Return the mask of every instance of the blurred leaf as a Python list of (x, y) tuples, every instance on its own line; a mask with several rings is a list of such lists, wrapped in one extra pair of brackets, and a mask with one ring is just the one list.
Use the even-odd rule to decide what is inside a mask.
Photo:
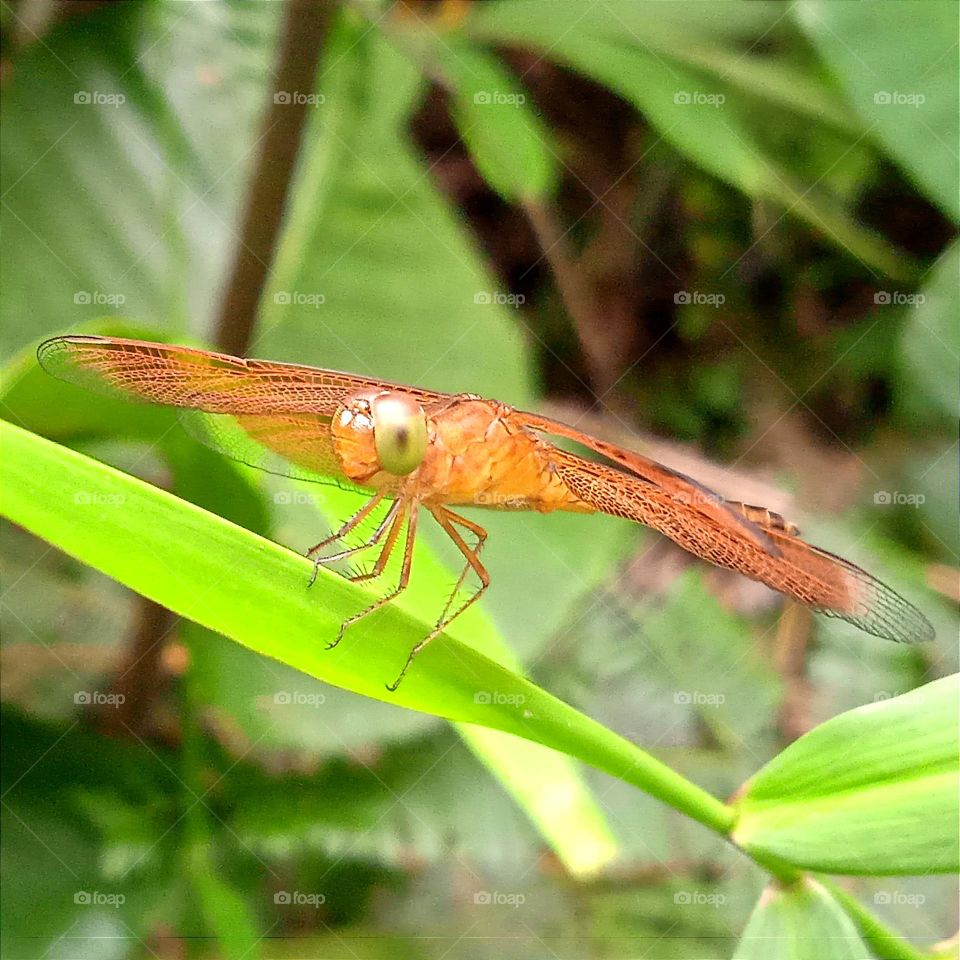
[(764, 42), (783, 47), (784, 36), (795, 29), (775, 4), (748, 2), (726, 2), (721, 13), (709, 2), (644, 2), (640, 0), (610, 0), (594, 5), (587, 17), (575, 7), (565, 9), (533, 0), (512, 0), (481, 5), (467, 24), (469, 32), (483, 36), (505, 30), (552, 32), (555, 37), (567, 30), (588, 33), (616, 43), (643, 49), (657, 58), (666, 73), (683, 66), (694, 67), (725, 88), (746, 93), (779, 109), (845, 130), (859, 132), (863, 128), (854, 111), (812, 71), (778, 56), (763, 56), (753, 52)]
[(6, 707), (3, 712), (2, 791), (4, 797), (0, 835), (0, 877), (4, 886), (0, 906), (4, 955), (28, 958), (89, 956), (98, 957), (128, 956), (129, 943), (146, 936), (157, 917), (169, 918), (170, 879), (162, 867), (175, 835), (169, 832), (171, 807), (167, 799), (177, 786), (157, 754), (135, 746), (80, 731), (76, 722), (48, 726)]
[(918, 295), (910, 295), (916, 302), (910, 307), (900, 341), (907, 379), (905, 389), (914, 395), (903, 400), (909, 410), (928, 405), (944, 418), (954, 421), (960, 408), (960, 388), (956, 372), (960, 361), (960, 337), (956, 318), (960, 315), (960, 299), (957, 279), (960, 274), (960, 242), (955, 241), (936, 262)]
[(755, 642), (743, 621), (728, 613), (704, 585), (700, 571), (692, 569), (677, 579), (662, 607), (643, 616), (636, 639), (648, 654), (644, 675), (657, 676), (668, 683), (674, 711), (680, 715), (687, 713), (699, 718), (723, 746), (735, 747), (745, 742), (755, 743), (772, 726), (780, 696), (780, 682), (771, 666), (758, 655)]
[(490, 186), (508, 202), (543, 201), (550, 199), (558, 181), (557, 146), (551, 146), (553, 134), (540, 119), (522, 87), (494, 56), (465, 43), (454, 46), (440, 45), (436, 53), (455, 90), (453, 114), (461, 136), (481, 174)]
[(801, 884), (785, 889), (770, 885), (763, 893), (733, 954), (735, 960), (863, 960), (869, 954), (854, 924), (839, 905), (821, 885), (810, 879), (805, 879)]
[(222, 273), (233, 246), (233, 224), (263, 102), (279, 8), (269, 4), (243, 9), (226, 4), (107, 3), (64, 21), (43, 40), (28, 47), (8, 73), (2, 104), (3, 146), (0, 171), (3, 183), (4, 285), (0, 314), (4, 355), (48, 331), (120, 309), (144, 321), (196, 332), (206, 329), (212, 317)]
[(917, 8), (890, 0), (881, 0), (865, 7), (814, 0), (801, 0), (791, 9), (840, 81), (866, 125), (887, 151), (916, 181), (929, 197), (955, 220), (960, 220), (957, 186), (958, 166), (956, 147), (960, 135), (957, 75), (958, 6), (952, 2), (929, 0), (923, 5), (923, 16), (917, 16)]
[(697, 165), (752, 197), (767, 197), (815, 228), (822, 235), (874, 268), (892, 277), (907, 280), (913, 277), (916, 268), (877, 234), (857, 222), (847, 211), (843, 203), (820, 186), (821, 174), (808, 186), (763, 147), (753, 129), (756, 114), (749, 97), (732, 91), (718, 79), (677, 63), (667, 67), (655, 53), (585, 31), (570, 29), (559, 34), (553, 7), (545, 8), (527, 3), (521, 10), (527, 17), (514, 16), (512, 4), (497, 8), (506, 14), (497, 20), (487, 11), (479, 35), (513, 43), (531, 44), (545, 56), (563, 63), (613, 90), (640, 109), (663, 137)]
[[(10, 519), (181, 615), (233, 637), (251, 648), (330, 682), (373, 697), (514, 734), (560, 750), (620, 776), (720, 831), (729, 821), (726, 807), (628, 742), (449, 636), (427, 648), (397, 692), (389, 695), (382, 684), (396, 675), (410, 648), (429, 628), (395, 606), (385, 608), (377, 619), (358, 622), (349, 641), (328, 652), (317, 641), (334, 636), (340, 622), (371, 599), (370, 592), (322, 570), (319, 590), (309, 594), (304, 585), (311, 563), (164, 492), (12, 426), (4, 425), (5, 510)], [(75, 496), (79, 489), (89, 498), (89, 510), (77, 510)], [(473, 631), (470, 638), (492, 647), (491, 637)], [(177, 538), (165, 536), (168, 529), (178, 529)]]
[(771, 855), (792, 864), (833, 873), (886, 875), (957, 871), (959, 861), (958, 756), (960, 752), (956, 714), (958, 675), (940, 679), (902, 696), (861, 707), (827, 721), (789, 746), (744, 785), (736, 804), (739, 813), (732, 839), (751, 854)]

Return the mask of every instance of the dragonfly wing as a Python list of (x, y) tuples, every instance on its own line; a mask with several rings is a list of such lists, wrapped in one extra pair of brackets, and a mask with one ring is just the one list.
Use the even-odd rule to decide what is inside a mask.
[(38, 360), (47, 372), (58, 378), (118, 399), (202, 410), (209, 413), (246, 414), (310, 413), (331, 416), (347, 397), (364, 391), (388, 389), (406, 393), (425, 405), (445, 400), (450, 395), (310, 366), (241, 358), (185, 347), (137, 340), (92, 336), (65, 336), (46, 341), (38, 349)]
[(776, 546), (775, 555), (740, 532), (739, 528), (708, 514), (695, 512), (658, 484), (614, 469), (557, 448), (553, 459), (558, 476), (575, 496), (595, 506), (601, 512), (641, 522), (660, 531), (689, 552), (716, 565), (738, 571), (825, 614), (846, 620), (871, 634), (900, 642), (914, 642), (932, 639), (933, 628), (920, 611), (880, 581), (853, 564), (804, 542), (788, 529), (780, 529), (774, 519), (764, 531)]
[(363, 490), (344, 476), (330, 438), (329, 419), (310, 414), (265, 415), (261, 416), (214, 414), (196, 410), (183, 410), (178, 418), (186, 432), (210, 448), (238, 462), (274, 474), (311, 482), (336, 485), (344, 489)]
[(628, 471), (643, 481), (656, 486), (678, 504), (684, 505), (720, 525), (751, 541), (757, 546), (774, 556), (778, 553), (777, 545), (745, 510), (740, 509), (741, 505), (729, 503), (723, 497), (689, 477), (638, 453), (595, 438), (559, 421), (516, 410), (515, 415), (523, 426), (572, 440), (594, 451)]

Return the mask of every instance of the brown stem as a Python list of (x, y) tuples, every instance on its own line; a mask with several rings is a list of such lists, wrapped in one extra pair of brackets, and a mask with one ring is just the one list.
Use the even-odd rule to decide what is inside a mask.
[(532, 226), (545, 259), (549, 265), (566, 308), (572, 318), (583, 349), (594, 395), (599, 398), (604, 396), (612, 385), (618, 364), (610, 355), (610, 346), (603, 334), (603, 318), (599, 316), (596, 298), (583, 274), (574, 251), (567, 239), (552, 204), (535, 201), (525, 201), (522, 206)]
[(287, 0), (273, 85), (244, 212), (234, 261), (223, 298), (217, 323), (216, 342), (225, 352), (242, 356), (249, 346), (259, 302), (274, 257), (287, 197), (309, 105), (307, 96), (314, 93), (320, 50), (336, 5), (330, 0)]

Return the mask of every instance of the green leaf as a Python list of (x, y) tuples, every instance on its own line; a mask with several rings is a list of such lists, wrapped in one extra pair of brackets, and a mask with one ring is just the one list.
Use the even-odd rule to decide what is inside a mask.
[(928, 280), (913, 299), (901, 337), (901, 350), (908, 378), (905, 391), (912, 395), (904, 401), (911, 408), (922, 402), (938, 411), (945, 418), (954, 420), (960, 407), (957, 373), (960, 350), (957, 319), (960, 314), (960, 299), (957, 279), (960, 274), (960, 242), (955, 241), (942, 255), (932, 269)]
[[(755, 131), (757, 109), (749, 96), (731, 89), (722, 79), (678, 63), (665, 64), (661, 56), (642, 45), (633, 45), (629, 34), (617, 40), (582, 30), (569, 30), (557, 36), (556, 25), (542, 16), (519, 19), (506, 17), (490, 22), (482, 18), (478, 34), (508, 42), (534, 45), (544, 56), (567, 65), (621, 95), (643, 112), (662, 138), (703, 169), (752, 197), (766, 197), (872, 267), (896, 279), (910, 280), (916, 268), (879, 235), (858, 223), (847, 211), (843, 202), (822, 188), (823, 173), (818, 171), (808, 186), (763, 146), (760, 131)], [(842, 150), (836, 164), (846, 155)]]
[(891, 0), (871, 3), (868, 7), (822, 0), (801, 0), (793, 9), (798, 20), (838, 78), (870, 131), (886, 150), (941, 209), (957, 220), (960, 216), (957, 186), (958, 178), (957, 144), (960, 134), (957, 88), (957, 58), (958, 8), (955, 3), (929, 0), (921, 8)]
[(788, 747), (744, 785), (736, 805), (739, 815), (732, 839), (752, 855), (771, 856), (794, 865), (834, 873), (882, 875), (952, 872), (958, 869), (958, 787), (958, 674), (932, 682), (900, 697), (863, 706), (828, 720)]
[[(325, 694), (312, 679), (273, 665), (210, 634), (193, 658), (198, 685), (211, 708), (225, 710), (253, 742), (282, 747), (296, 746), (312, 750), (347, 749), (351, 746), (339, 729), (357, 708), (348, 699)], [(567, 757), (492, 731), (462, 727), (463, 738), (518, 801), (574, 874), (594, 872), (616, 856), (616, 843), (579, 773)], [(88, 395), (75, 390), (88, 420), (74, 414), (69, 420), (68, 435), (96, 436), (104, 423), (132, 436), (141, 436), (162, 445), (171, 463), (178, 490), (199, 505), (213, 505), (211, 490), (216, 490), (216, 504), (254, 531), (265, 528), (260, 501), (253, 501), (244, 482), (246, 475), (263, 476), (252, 470), (240, 477), (236, 466), (182, 437), (172, 411), (113, 402), (95, 396), (89, 409), (82, 403)], [(397, 606), (421, 617), (430, 617), (438, 599), (449, 589), (450, 573), (426, 549), (418, 548), (416, 559), (417, 577)], [(57, 394), (62, 386), (33, 365), (16, 378), (6, 398), (9, 407), (35, 423), (49, 422), (50, 405), (43, 402), (44, 387)], [(380, 734), (380, 742), (405, 735), (423, 725), (385, 704), (376, 704), (356, 721), (358, 745), (371, 739), (370, 723), (380, 720), (397, 728), (392, 734)], [(492, 655), (516, 669), (519, 665), (488, 617), (477, 607), (466, 614), (465, 625)], [(350, 496), (336, 490), (328, 495), (349, 514)], [(315, 724), (317, 702), (325, 705), (324, 724)]]
[(359, 623), (335, 650), (324, 650), (324, 642), (334, 637), (341, 621), (371, 601), (371, 592), (323, 570), (313, 591), (305, 587), (312, 566), (307, 560), (154, 487), (2, 422), (4, 513), (9, 519), (180, 615), (233, 638), (249, 648), (326, 681), (372, 697), (459, 721), (503, 731), (569, 754), (636, 785), (720, 832), (728, 830), (733, 816), (728, 808), (630, 743), (452, 636), (444, 635), (424, 650), (395, 694), (385, 691), (411, 648), (430, 627), (394, 605)]
[(551, 197), (558, 179), (557, 147), (551, 146), (552, 134), (536, 113), (522, 87), (493, 55), (462, 42), (455, 45), (438, 45), (437, 54), (455, 91), (454, 117), (463, 140), (483, 178), (507, 201), (544, 201)]
[(808, 878), (801, 883), (785, 888), (770, 886), (763, 893), (748, 922), (733, 956), (735, 960), (864, 960), (869, 953), (859, 935), (856, 927), (843, 910), (820, 884)]
[(0, 328), (5, 354), (57, 326), (61, 329), (119, 309), (140, 320), (197, 332), (206, 328), (215, 310), (223, 273), (235, 242), (233, 231), (250, 155), (256, 143), (280, 9), (268, 4), (249, 8), (137, 3), (101, 6), (85, 17), (71, 18), (18, 54), (2, 99), (3, 146), (0, 173), (6, 191), (0, 215), (4, 240), (4, 288), (0, 303)]

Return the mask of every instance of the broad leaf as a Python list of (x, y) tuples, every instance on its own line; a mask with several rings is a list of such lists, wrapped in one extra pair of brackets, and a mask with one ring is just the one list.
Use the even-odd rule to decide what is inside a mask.
[(829, 720), (796, 741), (746, 783), (736, 803), (738, 818), (732, 839), (752, 855), (771, 856), (797, 866), (834, 873), (886, 875), (957, 871), (960, 826), (958, 759), (960, 752), (957, 716), (958, 674), (932, 682), (900, 697), (863, 706)]

